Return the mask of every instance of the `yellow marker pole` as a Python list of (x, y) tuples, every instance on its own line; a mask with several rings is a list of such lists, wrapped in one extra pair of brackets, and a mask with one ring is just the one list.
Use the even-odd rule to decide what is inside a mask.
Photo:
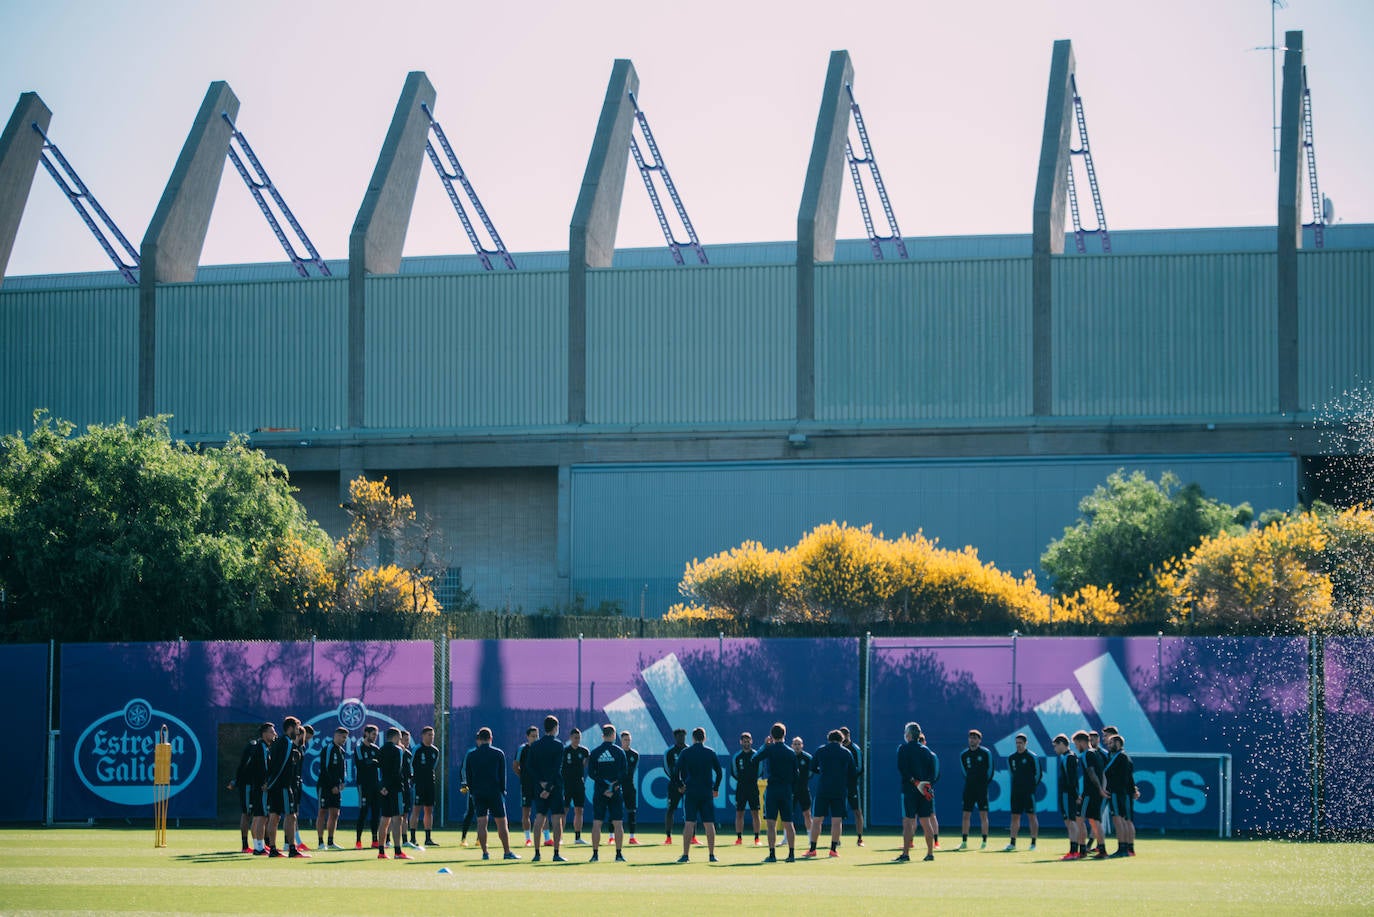
[(153, 782), (154, 796), (155, 848), (165, 848), (167, 844), (166, 834), (168, 805), (170, 796), (171, 758), (172, 749), (170, 744), (168, 727), (164, 724), (159, 731), (159, 740), (154, 749), (154, 775)]

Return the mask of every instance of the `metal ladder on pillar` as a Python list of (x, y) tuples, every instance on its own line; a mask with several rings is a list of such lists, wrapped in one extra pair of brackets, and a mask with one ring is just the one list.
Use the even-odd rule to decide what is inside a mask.
[[(136, 273), (140, 266), (139, 254), (102, 207), (55, 144), (48, 137), (36, 122), (30, 126), (43, 139), (39, 160), (77, 212), (117, 269), (129, 284), (138, 285)], [(123, 261), (111, 241), (111, 236), (129, 257), (129, 263)], [(97, 225), (97, 217), (101, 225)]]
[[(882, 242), (893, 242), (900, 258), (907, 260), (909, 256), (874, 155), (864, 121), (850, 84), (845, 85), (850, 101), (850, 107), (864, 155), (857, 156), (848, 137), (846, 137), (846, 155), (848, 166), (856, 192), (866, 230), (875, 260), (884, 260)], [(867, 166), (890, 231), (888, 235), (879, 235), (876, 231), (859, 166)]]
[[(427, 139), (426, 152), (462, 224), (469, 239), (485, 270), (490, 271), (495, 269), (490, 256), (499, 255), (508, 270), (517, 270), (515, 262), (505, 245), (457, 158), (441, 126), (425, 103), (421, 103), (421, 109), (429, 119), (430, 131), (438, 141), (448, 161), (448, 169), (442, 163), (431, 139)], [(484, 248), (454, 185), (455, 180), (460, 184), (482, 223), (492, 243), (492, 248)]]
[[(709, 264), (708, 259), (656, 143), (644, 112), (639, 107), (634, 94), (630, 92), (629, 97), (635, 112), (635, 118), (653, 159), (652, 163), (646, 161), (632, 126), (630, 138), (630, 149), (641, 175), (667, 244), (677, 265), (685, 265), (681, 250), (682, 246), (690, 246), (695, 253), (700, 264)], [(675, 208), (680, 221), (687, 235), (687, 241), (678, 241), (670, 225), (653, 180), (655, 172), (661, 176), (665, 188)]]
[[(1070, 159), (1067, 171), (1067, 187), (1077, 249), (1078, 253), (1086, 253), (1086, 235), (1099, 235), (1103, 253), (1111, 253), (1111, 242), (1093, 159), (1090, 148), (1082, 99), (1077, 90), (1075, 77), (1070, 75), (1070, 84), (1080, 147), (1076, 148), (1070, 147)], [(1074, 155), (1083, 159), (1097, 220), (1097, 229), (1083, 230), (1080, 214), (1073, 162)]]
[(1306, 76), (1306, 67), (1303, 67), (1303, 128), (1302, 143), (1305, 153), (1309, 188), (1314, 221), (1303, 228), (1313, 228), (1315, 248), (1324, 248), (1324, 227), (1326, 223), (1325, 205), (1319, 189), (1311, 105), (1311, 95)]
[[(220, 114), (231, 131), (231, 138), (227, 154), (300, 277), (310, 277), (306, 262), (314, 265), (322, 276), (331, 276), (331, 272), (308, 237), (270, 178), (246, 138), (226, 112)], [(271, 197), (296, 236), (306, 249), (309, 257), (302, 257), (289, 240), (263, 194), (264, 190)], [(251, 175), (244, 161), (245, 157), (253, 169)], [(236, 142), (241, 149), (242, 153), (234, 147)]]

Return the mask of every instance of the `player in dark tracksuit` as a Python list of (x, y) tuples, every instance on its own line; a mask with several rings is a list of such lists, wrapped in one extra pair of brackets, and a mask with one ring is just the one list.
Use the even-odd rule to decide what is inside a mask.
[(1087, 731), (1078, 731), (1073, 737), (1076, 753), (1081, 765), (1082, 783), (1081, 795), (1082, 799), (1081, 817), (1086, 823), (1088, 833), (1083, 833), (1085, 848), (1080, 852), (1086, 857), (1092, 849), (1094, 840), (1097, 845), (1096, 858), (1107, 858), (1102, 831), (1101, 818), (1102, 805), (1106, 794), (1103, 776), (1104, 760), (1091, 748)]
[(1061, 733), (1054, 738), (1053, 745), (1057, 760), (1057, 779), (1059, 808), (1070, 844), (1069, 852), (1061, 859), (1070, 860), (1080, 859), (1080, 841), (1084, 840), (1081, 833), (1081, 810), (1083, 783), (1080, 761), (1070, 748), (1068, 737)]
[(242, 852), (251, 853), (256, 848), (249, 843), (254, 834), (252, 828), (255, 815), (254, 795), (261, 795), (262, 779), (265, 775), (265, 764), (267, 747), (271, 740), (263, 740), (269, 729), (275, 736), (275, 725), (265, 722), (259, 729), (259, 736), (248, 742), (243, 750), (235, 775), (228, 788), (235, 793), (241, 808), (240, 828), (241, 832)]
[(510, 850), (510, 846), (505, 804), (506, 786), (506, 761), (504, 753), (492, 744), (492, 731), (484, 726), (476, 733), (476, 745), (467, 753), (461, 768), (469, 791), (469, 811), (476, 813), (478, 841), (484, 861), (489, 858), (487, 846), (488, 836), (487, 825), (489, 817), (494, 819), (506, 860), (515, 860), (520, 858)]
[(735, 845), (741, 845), (743, 841), (744, 813), (746, 808), (751, 809), (754, 832), (754, 846), (760, 846), (760, 830), (759, 765), (752, 744), (752, 735), (745, 731), (740, 737), (740, 750), (733, 758), (731, 764), (731, 774), (735, 782), (736, 810), (735, 826), (737, 835)]
[(682, 863), (689, 862), (689, 854), (695, 826), (698, 821), (704, 822), (710, 862), (716, 862), (714, 847), (716, 830), (714, 802), (724, 775), (716, 752), (705, 744), (705, 729), (696, 726), (692, 733), (693, 744), (677, 754), (674, 781), (683, 786), (684, 812), (683, 853), (677, 862)]
[(916, 826), (920, 825), (926, 844), (925, 861), (933, 861), (936, 825), (934, 816), (933, 785), (939, 778), (939, 766), (937, 758), (924, 742), (919, 723), (911, 722), (906, 725), (904, 732), (904, 743), (898, 748), (897, 761), (903, 804), (903, 849), (896, 862), (909, 862), (909, 852), (913, 846)]
[(377, 753), (380, 786), (378, 791), (381, 809), (381, 845), (378, 849), (378, 859), (387, 859), (386, 843), (388, 836), (393, 840), (395, 859), (410, 859), (403, 849), (404, 831), (405, 755), (401, 745), (401, 730), (395, 727), (389, 727), (385, 735), (385, 742)]
[(1022, 814), (1027, 814), (1031, 835), (1030, 850), (1035, 851), (1038, 838), (1038, 818), (1036, 813), (1035, 794), (1044, 776), (1044, 763), (1040, 757), (1028, 749), (1028, 736), (1019, 733), (1015, 738), (1016, 751), (1008, 757), (1007, 762), (1010, 778), (1010, 837), (1004, 853), (1016, 850), (1016, 843)]
[[(316, 791), (319, 808), (317, 823), (317, 847), (324, 849), (341, 849), (335, 844), (337, 825), (342, 803), (342, 795), (346, 782), (346, 757), (344, 749), (350, 732), (346, 727), (340, 726), (335, 730), (332, 741), (324, 747), (320, 755)], [(326, 847), (326, 829), (328, 838)]]
[(575, 727), (570, 733), (569, 743), (564, 747), (562, 763), (563, 773), (562, 779), (567, 803), (573, 812), (574, 844), (585, 845), (585, 841), (581, 838), (586, 802), (586, 788), (587, 766), (589, 750), (581, 744), (581, 731)]
[[(287, 716), (283, 722), (283, 731), (272, 743), (268, 753), (266, 787), (268, 814), (265, 838), (270, 857), (286, 857), (276, 846), (276, 827), (286, 816), (295, 814), (292, 799), (295, 776), (292, 766), (296, 737), (300, 727), (299, 719)], [(299, 856), (292, 843), (289, 823), (283, 825), (284, 840), (291, 856)]]
[(400, 823), (402, 838), (406, 845), (417, 849), (419, 845), (412, 839), (406, 840), (406, 831), (410, 816), (414, 808), (415, 786), (414, 761), (414, 754), (411, 742), (411, 734), (406, 730), (402, 730), (400, 746), (402, 754), (402, 786)]
[(665, 750), (663, 757), (663, 768), (668, 780), (667, 797), (665, 807), (665, 845), (671, 845), (674, 816), (677, 807), (683, 798), (684, 790), (677, 776), (677, 766), (679, 757), (686, 748), (686, 730), (682, 728), (673, 729), (674, 745)]
[(811, 809), (812, 803), (810, 785), (813, 774), (812, 765), (812, 755), (804, 751), (804, 741), (799, 735), (792, 739), (791, 746), (797, 758), (796, 772), (794, 780), (793, 793), (794, 814), (793, 819), (794, 827), (809, 836), (811, 828)]
[(764, 816), (767, 826), (769, 855), (765, 862), (776, 862), (777, 821), (782, 820), (785, 826), (784, 832), (789, 850), (787, 861), (795, 860), (795, 826), (793, 822), (793, 793), (799, 761), (796, 753), (786, 741), (786, 730), (784, 724), (776, 723), (770, 729), (770, 742), (755, 756), (760, 770), (767, 769), (768, 782), (764, 792)]
[[(557, 737), (559, 722), (555, 716), (549, 715), (544, 719), (544, 735), (531, 745), (526, 756), (526, 765), (535, 784), (533, 811), (535, 817), (534, 833), (537, 838), (547, 821), (552, 827), (553, 862), (566, 862), (560, 851), (566, 806), (562, 772), (563, 744)], [(539, 861), (542, 856), (537, 848), (532, 860)]]
[(860, 779), (863, 773), (864, 762), (859, 747), (853, 742), (849, 728), (841, 725), (840, 730), (842, 737), (841, 745), (854, 757), (856, 768), (854, 776), (850, 779), (847, 789), (847, 800), (855, 821), (857, 846), (862, 847), (866, 845), (863, 838), (864, 828), (864, 819), (860, 795)]
[(1115, 857), (1135, 856), (1134, 845), (1135, 840), (1134, 807), (1139, 791), (1134, 779), (1134, 767), (1130, 757), (1125, 752), (1125, 739), (1118, 733), (1108, 737), (1108, 760), (1104, 770), (1107, 791), (1111, 797), (1111, 806), (1118, 839), (1118, 849), (1110, 856)]
[(365, 824), (370, 827), (372, 848), (379, 848), (380, 806), (380, 778), (377, 759), (380, 749), (377, 743), (378, 727), (369, 723), (364, 727), (362, 740), (354, 750), (353, 761), (359, 801), (356, 826), (355, 849), (363, 849), (362, 835)]
[(978, 808), (982, 832), (981, 850), (986, 848), (989, 828), (988, 819), (988, 789), (995, 773), (996, 759), (991, 749), (982, 745), (982, 733), (975, 728), (968, 731), (968, 747), (959, 755), (965, 781), (962, 804), (962, 840), (959, 850), (966, 850), (972, 810)]
[(416, 826), (422, 816), (425, 835), (424, 846), (440, 846), (432, 839), (432, 822), (437, 793), (437, 771), (441, 754), (434, 743), (435, 732), (432, 726), (422, 728), (420, 745), (413, 750), (413, 800), (409, 826), (411, 843), (416, 844)]
[(625, 826), (628, 845), (639, 845), (635, 834), (636, 828), (638, 795), (637, 788), (637, 770), (640, 754), (631, 747), (631, 733), (626, 729), (620, 733), (620, 744), (626, 758), (626, 776), (623, 789), (625, 812)]
[(830, 856), (837, 857), (845, 812), (846, 797), (850, 779), (856, 775), (857, 765), (854, 756), (842, 746), (842, 733), (838, 730), (831, 730), (827, 736), (827, 744), (813, 755), (812, 769), (820, 775), (815, 798), (809, 849), (804, 857), (811, 858), (816, 856), (816, 844), (825, 819), (830, 818), (832, 832)]
[(610, 821), (616, 845), (616, 862), (625, 862), (623, 854), (624, 832), (624, 788), (628, 773), (625, 752), (616, 742), (617, 735), (613, 724), (604, 724), (602, 731), (603, 742), (588, 754), (589, 774), (593, 782), (592, 861), (599, 861), (599, 849), (602, 822)]
[(535, 782), (527, 764), (528, 753), (533, 744), (539, 737), (539, 729), (532, 725), (526, 729), (525, 743), (517, 751), (514, 757), (513, 768), (520, 780), (521, 798), (522, 824), (525, 836), (525, 847), (538, 842), (538, 838), (531, 839), (532, 810), (535, 796)]

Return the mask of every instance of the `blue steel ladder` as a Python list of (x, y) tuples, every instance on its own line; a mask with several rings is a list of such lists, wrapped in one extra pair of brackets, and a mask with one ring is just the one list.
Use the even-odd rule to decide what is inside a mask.
[[(850, 84), (846, 84), (851, 110), (863, 152), (862, 156), (856, 155), (850, 140), (846, 136), (846, 158), (859, 203), (865, 227), (875, 260), (884, 260), (882, 242), (893, 242), (900, 258), (905, 259), (909, 257), (876, 161), (862, 115)], [(889, 235), (879, 235), (876, 231), (859, 166), (867, 166), (886, 219), (889, 230)]]
[(1302, 143), (1304, 148), (1313, 216), (1313, 222), (1305, 225), (1313, 229), (1315, 246), (1319, 249), (1324, 248), (1324, 227), (1327, 223), (1323, 200), (1319, 189), (1311, 105), (1311, 95), (1306, 76), (1306, 66), (1303, 70), (1303, 136)]
[[(31, 128), (42, 137), (41, 162), (126, 281), (133, 285), (139, 284), (135, 272), (141, 267), (139, 254), (102, 207), (55, 144), (51, 141), (37, 123), (31, 123)], [(124, 262), (110, 240), (111, 235), (129, 257), (129, 263)], [(101, 225), (96, 224), (97, 217)]]
[[(490, 256), (499, 255), (509, 270), (516, 270), (516, 264), (461, 166), (441, 126), (425, 103), (421, 103), (421, 108), (429, 120), (431, 131), (443, 150), (449, 164), (448, 168), (444, 167), (431, 139), (427, 141), (426, 149), (430, 160), (462, 224), (469, 239), (485, 270), (495, 270)], [(461, 185), (492, 242), (492, 248), (486, 248), (482, 245), (471, 220), (454, 186), (455, 180)]]
[[(228, 156), (266, 219), (283, 249), (301, 277), (310, 277), (306, 262), (314, 265), (322, 276), (331, 276), (331, 272), (308, 237), (270, 178), (246, 138), (226, 112), (221, 112), (221, 116), (232, 132), (228, 151)], [(296, 236), (306, 249), (308, 257), (301, 257), (288, 239), (264, 195), (264, 190), (272, 198)], [(245, 157), (253, 170), (251, 174), (244, 161)], [(241, 147), (242, 155), (235, 147), (235, 142)]]
[[(1076, 246), (1079, 253), (1086, 253), (1086, 235), (1100, 235), (1103, 253), (1111, 253), (1111, 242), (1093, 159), (1090, 148), (1082, 99), (1076, 87), (1076, 78), (1070, 75), (1070, 84), (1079, 140), (1078, 148), (1070, 147), (1070, 159), (1067, 171), (1067, 187), (1074, 229)], [(1083, 230), (1080, 214), (1072, 156), (1078, 156), (1083, 159), (1097, 220), (1097, 229)]]
[[(635, 111), (635, 117), (653, 159), (652, 163), (646, 161), (632, 127), (630, 139), (631, 152), (640, 172), (664, 236), (676, 264), (683, 265), (684, 261), (681, 251), (682, 246), (690, 246), (696, 254), (700, 264), (709, 264), (707, 256), (700, 242), (657, 145), (645, 115), (638, 105), (635, 95), (630, 92), (629, 97)], [(687, 235), (687, 241), (678, 241), (670, 225), (653, 180), (653, 174), (659, 174)]]

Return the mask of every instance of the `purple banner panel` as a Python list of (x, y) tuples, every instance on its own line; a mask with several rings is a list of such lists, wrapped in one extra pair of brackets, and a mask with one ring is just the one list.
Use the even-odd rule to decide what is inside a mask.
[(41, 644), (0, 646), (0, 691), (10, 698), (29, 698), (27, 702), (18, 704), (10, 717), (12, 734), (23, 739), (13, 742), (7, 753), (7, 770), (16, 784), (5, 794), (0, 806), (0, 821), (38, 822), (44, 818), (44, 811), (48, 714), (47, 707), (49, 646)]
[(256, 736), (256, 724), (293, 715), (317, 729), (305, 760), (301, 817), (313, 818), (318, 754), (338, 724), (351, 728), (349, 752), (363, 724), (400, 725), (416, 733), (433, 718), (433, 643), (419, 642), (236, 642), (137, 644), (75, 644), (62, 647), (61, 733), (56, 804), (60, 819), (152, 816), (152, 750), (161, 726), (167, 725), (173, 750), (171, 817), (209, 818), (237, 816), (238, 799), (228, 788), (246, 742)]
[[(590, 747), (600, 743), (599, 726), (607, 721), (632, 734), (632, 746), (641, 754), (637, 775), (639, 833), (650, 837), (662, 830), (667, 787), (662, 760), (675, 728), (704, 728), (724, 767), (739, 749), (740, 732), (750, 731), (759, 746), (774, 721), (784, 722), (790, 737), (800, 735), (810, 751), (824, 743), (826, 731), (847, 724), (860, 742), (857, 639), (734, 639), (721, 640), (640, 640), (454, 641), (451, 646), (452, 710), (451, 785), (456, 785), (456, 770), (478, 727), (492, 727), (496, 743), (512, 762), (528, 725), (540, 724), (549, 712), (559, 717), (563, 739), (574, 724), (582, 729)], [(727, 821), (733, 812), (734, 782), (726, 780), (719, 802), (719, 816)], [(514, 828), (520, 805), (518, 779), (510, 775), (507, 802)], [(465, 796), (450, 792), (450, 818), (464, 816)]]
[(1325, 641), (1325, 762), (1323, 834), (1367, 840), (1374, 839), (1368, 816), (1369, 800), (1374, 797), (1374, 638), (1330, 638)]
[[(1303, 640), (1064, 638), (935, 639), (893, 638), (873, 640), (870, 725), (873, 734), (870, 817), (876, 824), (897, 824), (901, 802), (894, 757), (906, 721), (919, 721), (941, 763), (942, 782), (937, 788), (937, 813), (947, 825), (960, 818), (963, 779), (959, 759), (971, 728), (983, 732), (983, 744), (995, 750), (999, 768), (989, 800), (994, 825), (1006, 826), (1009, 790), (1005, 759), (1014, 749), (1014, 736), (1025, 733), (1031, 751), (1046, 757), (1046, 781), (1037, 798), (1038, 813), (1056, 813), (1056, 778), (1051, 741), (1055, 735), (1115, 725), (1127, 741), (1126, 750), (1135, 763), (1140, 791), (1136, 822), (1148, 828), (1218, 831), (1226, 827), (1222, 806), (1228, 753), (1232, 758), (1232, 816), (1236, 830), (1296, 833), (1308, 826), (1302, 805), (1278, 806), (1277, 796), (1301, 801), (1309, 780), (1304, 740), (1307, 730), (1305, 648)], [(1058, 827), (1057, 813), (1047, 823)]]

